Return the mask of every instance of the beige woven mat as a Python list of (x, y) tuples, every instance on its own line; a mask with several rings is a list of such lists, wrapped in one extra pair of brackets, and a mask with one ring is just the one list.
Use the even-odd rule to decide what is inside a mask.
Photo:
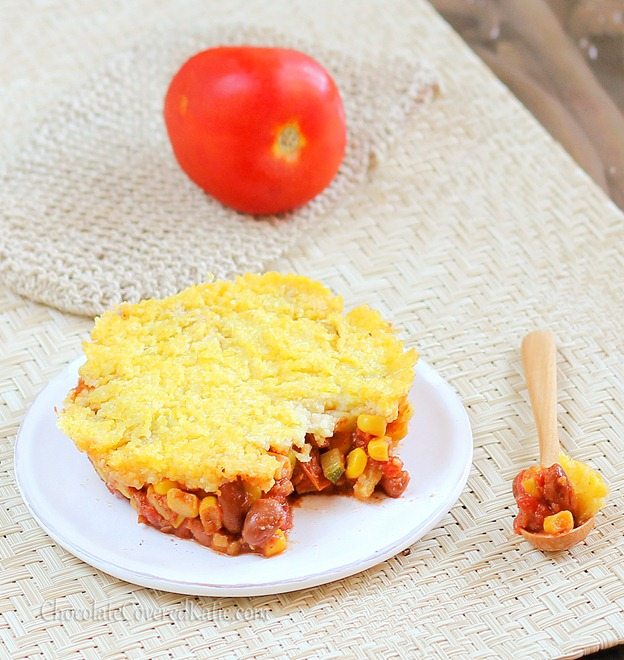
[[(64, 91), (63, 97), (51, 106), (25, 143), (17, 146), (0, 173), (0, 274), (15, 291), (67, 311), (95, 315), (120, 302), (165, 296), (204, 280), (209, 273), (222, 278), (260, 269), (324, 219), (336, 204), (349, 205), (349, 193), (360, 183), (404, 127), (406, 115), (431, 98), (437, 88), (435, 73), (419, 57), (406, 60), (377, 56), (355, 59), (347, 52), (324, 49), (295, 35), (286, 36), (250, 23), (213, 25), (211, 21), (190, 21), (182, 15), (165, 27), (144, 34), (133, 47), (116, 54), (86, 79)], [(303, 208), (282, 218), (255, 220), (226, 208), (206, 195), (183, 174), (172, 155), (162, 117), (163, 97), (172, 75), (189, 56), (212, 45), (238, 44), (291, 46), (313, 55), (329, 69), (342, 93), (348, 125), (348, 146), (338, 174), (330, 187)]]
[[(333, 227), (320, 226), (273, 266), (321, 278), (353, 304), (366, 301), (383, 309), (462, 396), (475, 428), (475, 461), (465, 493), (439, 526), (404, 554), (360, 575), (312, 590), (272, 597), (233, 599), (189, 598), (137, 588), (96, 571), (57, 547), (36, 525), (21, 502), (13, 481), (11, 445), (27, 404), (46, 381), (76, 354), (88, 321), (36, 305), (0, 288), (0, 411), (2, 443), (0, 556), (2, 575), (0, 639), (11, 656), (154, 658), (199, 656), (284, 657), (341, 657), (536, 658), (571, 657), (624, 640), (624, 403), (622, 326), (624, 303), (623, 217), (424, 2), (396, 0), (385, 2), (330, 1), (254, 3), (229, 1), (209, 11), (258, 16), (258, 22), (301, 34), (321, 44), (347, 43), (355, 56), (386, 49), (396, 54), (428, 53), (445, 81), (445, 95), (432, 105), (425, 124), (415, 119), (367, 185), (354, 194), (355, 205), (337, 208)], [(608, 504), (588, 542), (561, 556), (545, 557), (512, 535), (511, 477), (535, 456), (535, 439), (517, 351), (522, 334), (537, 326), (550, 326), (559, 337), (559, 417), (564, 447), (602, 471), (613, 490)], [(21, 39), (46, 53), (51, 78), (84, 69), (130, 32), (182, 10), (186, 3), (131, 3), (87, 10), (84, 3), (66, 6), (59, 1), (42, 4), (21, 28)], [(17, 62), (18, 70), (42, 71), (38, 51)], [(33, 91), (15, 76), (11, 90), (30, 100)], [(86, 50), (69, 58), (64, 49), (82, 39)]]

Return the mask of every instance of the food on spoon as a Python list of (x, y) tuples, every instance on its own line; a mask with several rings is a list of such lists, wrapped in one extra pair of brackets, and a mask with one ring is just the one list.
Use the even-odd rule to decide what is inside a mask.
[(346, 492), (367, 500), (376, 489), (394, 498), (402, 494), (410, 479), (396, 453), (398, 441), (405, 436), (411, 411), (407, 400), (417, 353), (404, 347), (392, 328), (377, 312), (364, 305), (344, 313), (342, 301), (321, 284), (302, 276), (270, 273), (194, 286), (168, 298), (122, 305), (97, 319), (89, 341), (84, 342), (86, 362), (80, 369), (78, 385), (69, 393), (59, 419), (60, 428), (85, 452), (111, 491), (128, 499), (138, 513), (139, 521), (230, 555), (251, 551), (270, 557), (284, 550), (292, 520), (290, 503), (293, 494)]
[(591, 468), (585, 463), (573, 459), (562, 452), (558, 460), (573, 486), (576, 500), (574, 515), (576, 526), (581, 524), (593, 516), (604, 506), (608, 492), (608, 488), (601, 474)]
[(173, 77), (165, 98), (164, 113), (167, 130), (176, 159), (185, 173), (199, 186), (222, 203), (242, 212), (254, 214), (272, 214), (291, 210), (308, 202), (328, 186), (336, 174), (344, 156), (346, 141), (346, 126), (342, 102), (337, 86), (327, 71), (315, 60), (300, 52), (288, 49), (244, 46), (211, 48), (192, 56)]
[(513, 483), (513, 494), (518, 506), (519, 512), (514, 521), (514, 529), (519, 535), (523, 529), (531, 533), (562, 534), (581, 525), (598, 512), (604, 505), (608, 489), (601, 475), (586, 464), (575, 460), (562, 453), (559, 457), (559, 463), (548, 467), (532, 466), (517, 475)]
[(563, 510), (555, 514), (550, 515), (544, 518), (543, 525), (543, 532), (546, 534), (553, 535), (566, 533), (570, 531), (574, 528), (574, 518), (570, 510)]

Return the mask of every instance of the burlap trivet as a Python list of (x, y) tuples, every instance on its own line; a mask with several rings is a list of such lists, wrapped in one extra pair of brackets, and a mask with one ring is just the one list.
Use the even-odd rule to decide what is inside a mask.
[[(30, 140), (0, 173), (0, 276), (15, 291), (64, 310), (93, 315), (120, 301), (167, 295), (205, 278), (209, 272), (220, 278), (258, 269), (284, 252), (298, 237), (318, 223), (337, 202), (347, 203), (349, 191), (363, 180), (390, 143), (398, 136), (410, 111), (433, 96), (437, 88), (435, 72), (423, 61), (373, 57), (363, 61), (261, 28), (239, 25), (195, 27), (155, 32), (131, 49), (115, 56), (105, 67), (66, 95), (38, 127)], [(230, 211), (205, 195), (184, 176), (173, 159), (162, 119), (162, 103), (168, 82), (182, 62), (193, 53), (216, 44), (287, 45), (311, 54), (326, 66), (339, 84), (347, 114), (349, 141), (344, 161), (334, 183), (310, 204), (285, 217), (259, 220)]]

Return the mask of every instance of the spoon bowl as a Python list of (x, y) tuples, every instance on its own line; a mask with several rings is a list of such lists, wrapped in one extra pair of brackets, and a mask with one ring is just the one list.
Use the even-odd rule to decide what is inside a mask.
[(522, 536), (538, 549), (544, 551), (552, 552), (568, 550), (574, 545), (583, 541), (594, 527), (595, 519), (593, 516), (582, 524), (565, 533), (556, 535), (543, 533), (532, 533), (525, 530), (521, 530)]

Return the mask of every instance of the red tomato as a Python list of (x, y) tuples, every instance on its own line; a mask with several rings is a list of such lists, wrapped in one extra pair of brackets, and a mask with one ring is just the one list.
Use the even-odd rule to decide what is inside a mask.
[(312, 199), (332, 181), (343, 158), (346, 141), (346, 127), (343, 107), (339, 92), (332, 78), (320, 64), (305, 54), (290, 49), (255, 47), (219, 47), (200, 52), (189, 59), (176, 74), (170, 84), (165, 100), (164, 115), (174, 153), (181, 167), (195, 183), (224, 204), (246, 213), (259, 214), (279, 213), (298, 207)]

